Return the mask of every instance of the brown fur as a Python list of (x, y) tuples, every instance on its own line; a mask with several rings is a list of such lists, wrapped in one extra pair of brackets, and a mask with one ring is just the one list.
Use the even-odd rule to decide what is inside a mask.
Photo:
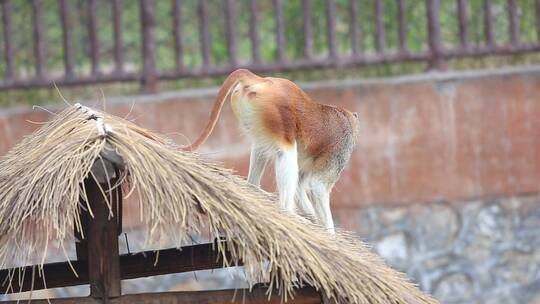
[[(257, 119), (262, 125), (262, 136), (269, 136), (280, 146), (290, 146), (296, 139), (308, 155), (316, 159), (328, 157), (342, 138), (356, 132), (357, 126), (357, 120), (351, 111), (334, 106), (316, 103), (302, 90), (294, 83), (288, 79), (270, 77), (262, 78), (245, 69), (239, 69), (230, 74), (219, 91), (211, 112), (210, 118), (204, 130), (195, 142), (183, 150), (195, 150), (206, 141), (215, 126), (224, 103), (229, 95), (231, 96), (231, 103), (237, 119), (242, 120), (238, 103), (245, 99), (257, 109)], [(238, 88), (235, 92), (231, 92), (234, 88)]]
[(266, 164), (271, 157), (276, 158), (276, 181), (280, 196), (280, 206), (290, 211), (296, 210), (308, 217), (318, 220), (332, 232), (334, 228), (330, 209), (329, 194), (351, 155), (355, 140), (357, 127), (357, 116), (348, 110), (334, 106), (316, 103), (302, 90), (290, 80), (270, 77), (262, 78), (242, 68), (230, 74), (220, 89), (212, 110), (210, 119), (199, 138), (185, 150), (194, 150), (204, 143), (214, 128), (225, 100), (230, 97), (232, 109), (244, 130), (253, 142), (248, 180), (257, 186)]

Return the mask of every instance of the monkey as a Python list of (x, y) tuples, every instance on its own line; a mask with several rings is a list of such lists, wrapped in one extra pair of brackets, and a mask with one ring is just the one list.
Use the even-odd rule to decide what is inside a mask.
[(233, 112), (251, 143), (251, 149), (247, 182), (260, 187), (261, 178), (269, 160), (274, 160), (276, 184), (279, 196), (279, 205), (289, 212), (297, 213), (316, 222), (326, 228), (331, 233), (335, 233), (333, 220), (330, 207), (330, 194), (333, 187), (351, 156), (358, 132), (359, 119), (358, 114), (337, 106), (318, 103), (314, 101), (299, 87), (293, 82), (283, 78), (261, 77), (246, 69), (238, 69), (228, 76), (219, 90), (211, 111), (210, 117), (204, 129), (196, 140), (183, 150), (193, 151), (205, 142), (214, 129), (225, 101), (230, 99)]

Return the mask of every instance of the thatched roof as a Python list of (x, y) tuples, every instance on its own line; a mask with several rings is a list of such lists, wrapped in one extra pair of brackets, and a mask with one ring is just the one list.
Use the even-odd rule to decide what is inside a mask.
[[(252, 186), (231, 172), (203, 159), (196, 153), (179, 151), (173, 144), (120, 118), (101, 112), (90, 113), (82, 108), (73, 106), (56, 115), (39, 130), (26, 138), (0, 160), (0, 268), (4, 268), (8, 262), (16, 259), (24, 263), (31, 263), (33, 252), (43, 252), (39, 262), (44, 263), (49, 239), (57, 240), (61, 248), (72, 236), (75, 227), (80, 230), (79, 213), (84, 208), (78, 200), (87, 196), (81, 184), (86, 177), (92, 174), (92, 166), (109, 148), (121, 156), (124, 166), (122, 180), (125, 192), (136, 191), (140, 199), (140, 218), (147, 228), (149, 241), (153, 241), (165, 236), (174, 237), (178, 245), (184, 244), (190, 233), (209, 230), (213, 237), (225, 236), (232, 258), (224, 262), (232, 265), (242, 260), (253, 282), (271, 281), (270, 287), (287, 296), (301, 282), (314, 286), (339, 303), (437, 303), (406, 280), (404, 276), (388, 267), (361, 242), (345, 234), (332, 235), (298, 216), (291, 216), (277, 207), (274, 196)], [(103, 119), (88, 119), (92, 115)]]

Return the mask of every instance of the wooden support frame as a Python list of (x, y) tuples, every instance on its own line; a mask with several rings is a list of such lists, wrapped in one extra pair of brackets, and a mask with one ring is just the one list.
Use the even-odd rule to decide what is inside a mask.
[[(88, 178), (85, 182), (89, 204), (94, 216), (93, 218), (87, 221), (87, 246), (88, 276), (90, 287), (90, 296), (96, 298), (113, 298), (121, 296), (121, 284), (119, 254), (118, 236), (121, 229), (118, 226), (117, 217), (119, 217), (118, 210), (118, 204), (121, 199), (120, 194), (120, 188), (109, 189), (109, 184), (103, 184), (100, 186), (92, 179)], [(116, 184), (114, 180), (110, 184)]]
[[(129, 304), (136, 303), (140, 304), (163, 303), (176, 304), (185, 303), (230, 304), (238, 304), (242, 303), (253, 304), (281, 304), (281, 298), (275, 291), (270, 299), (266, 293), (267, 287), (254, 288), (250, 291), (246, 289), (228, 290), (204, 291), (174, 292), (139, 294), (125, 295), (114, 299), (110, 299), (108, 303), (113, 304)], [(287, 301), (287, 303), (298, 304), (318, 304), (322, 303), (321, 296), (314, 288), (307, 287), (296, 290), (296, 294), (294, 298)], [(54, 299), (53, 303), (58, 304), (94, 304), (103, 303), (101, 300), (90, 297), (74, 298)], [(49, 304), (48, 300), (32, 300), (31, 304)], [(3, 302), (9, 304), (13, 304), (17, 301)]]
[[(54, 299), (54, 303), (63, 304), (79, 303), (83, 304), (104, 303), (120, 304), (129, 303), (203, 303), (216, 304), (221, 303), (274, 304), (281, 303), (281, 297), (275, 291), (270, 299), (266, 292), (268, 287), (256, 286), (250, 290), (246, 289), (211, 291), (154, 293), (130, 295), (121, 295), (121, 280), (201, 270), (223, 268), (223, 257), (217, 250), (216, 243), (210, 243), (183, 247), (179, 250), (175, 248), (131, 254), (119, 255), (118, 237), (121, 233), (121, 217), (122, 195), (120, 187), (108, 189), (116, 183), (114, 179), (109, 183), (99, 185), (91, 178), (87, 178), (84, 182), (89, 205), (92, 211), (93, 217), (86, 212), (81, 212), (82, 233), (75, 230), (75, 236), (80, 240), (76, 243), (77, 261), (43, 264), (47, 288), (63, 287), (90, 284), (90, 297)], [(32, 283), (32, 270), (39, 266), (35, 265), (18, 268), (0, 270), (0, 284), (5, 283), (0, 290), (5, 294), (7, 282), (12, 278), (11, 287), (6, 293), (12, 293), (44, 289), (44, 281), (36, 280)], [(289, 299), (287, 303), (306, 304), (322, 303), (321, 293), (310, 287), (296, 289), (295, 299)], [(34, 304), (50, 303), (49, 300), (31, 300)], [(16, 301), (0, 301), (2, 303), (19, 303)], [(75, 269), (77, 275), (72, 271), (71, 266)], [(159, 261), (155, 264), (158, 253)], [(21, 272), (27, 273), (22, 277)], [(17, 280), (23, 277), (22, 282)], [(231, 258), (225, 253), (227, 259)]]
[[(181, 250), (175, 248), (160, 250), (159, 252), (151, 251), (147, 251), (134, 254), (126, 254), (120, 256), (120, 280), (140, 278), (144, 277), (202, 270), (216, 269), (222, 267), (223, 261), (220, 254), (212, 248), (216, 245), (210, 243), (205, 244), (182, 247)], [(64, 287), (89, 284), (88, 263), (84, 260), (73, 260), (75, 261), (45, 264), (43, 269), (47, 279), (47, 288), (51, 288)], [(26, 273), (21, 285), (16, 279), (12, 283), (12, 289), (7, 293), (30, 291), (32, 282), (31, 276), (32, 268), (38, 265), (28, 266), (21, 269), (17, 268), (9, 270), (0, 270), (0, 282), (4, 282), (8, 276), (10, 272), (15, 274), (13, 278), (20, 278), (19, 273), (24, 272)], [(35, 280), (33, 290), (45, 289), (42, 280)], [(79, 276), (77, 278), (69, 266), (70, 262)], [(157, 264), (155, 264), (157, 254), (159, 254), (159, 259)]]

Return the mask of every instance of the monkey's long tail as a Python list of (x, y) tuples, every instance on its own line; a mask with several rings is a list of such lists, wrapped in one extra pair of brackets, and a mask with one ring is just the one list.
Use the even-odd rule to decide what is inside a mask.
[(195, 142), (188, 146), (181, 149), (187, 151), (194, 151), (207, 140), (209, 136), (212, 132), (216, 124), (220, 114), (223, 106), (226, 100), (230, 93), (231, 89), (235, 87), (237, 83), (245, 77), (258, 78), (259, 76), (255, 75), (250, 71), (246, 69), (238, 69), (233, 72), (225, 79), (224, 83), (221, 87), (215, 100), (211, 112), (210, 117), (204, 129)]

